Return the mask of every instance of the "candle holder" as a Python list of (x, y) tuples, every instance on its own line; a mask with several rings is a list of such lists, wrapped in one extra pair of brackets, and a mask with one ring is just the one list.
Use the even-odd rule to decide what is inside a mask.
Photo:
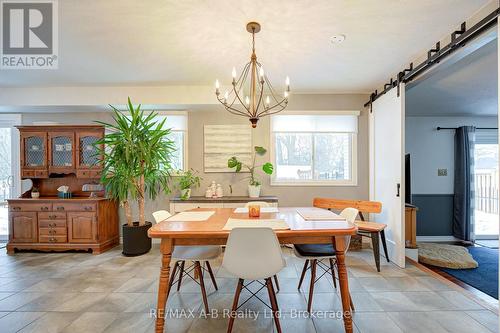
[(248, 208), (249, 217), (252, 218), (256, 218), (260, 217), (260, 205), (250, 205)]

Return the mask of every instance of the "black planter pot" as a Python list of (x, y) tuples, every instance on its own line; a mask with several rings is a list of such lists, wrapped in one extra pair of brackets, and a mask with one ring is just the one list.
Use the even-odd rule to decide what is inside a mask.
[(138, 256), (146, 253), (150, 251), (152, 244), (151, 238), (149, 238), (147, 233), (149, 228), (151, 228), (152, 224), (151, 222), (146, 222), (146, 224), (142, 226), (138, 226), (138, 222), (134, 222), (134, 226), (130, 226), (127, 224), (123, 224), (122, 228), (123, 232), (123, 250), (122, 254), (126, 256)]

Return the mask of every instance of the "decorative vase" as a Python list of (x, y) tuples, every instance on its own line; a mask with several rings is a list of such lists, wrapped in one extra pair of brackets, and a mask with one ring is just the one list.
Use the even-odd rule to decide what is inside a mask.
[(261, 185), (256, 185), (258, 186), (252, 185), (248, 185), (248, 193), (250, 198), (258, 198), (260, 195)]
[(31, 192), (31, 197), (34, 198), (39, 198), (40, 194), (39, 192)]
[(184, 189), (182, 190), (181, 191), (181, 200), (188, 200), (190, 198), (191, 194), (191, 189)]

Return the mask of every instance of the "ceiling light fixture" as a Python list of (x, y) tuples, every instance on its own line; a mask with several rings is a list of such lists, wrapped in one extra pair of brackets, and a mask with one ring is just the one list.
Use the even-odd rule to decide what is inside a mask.
[(257, 61), (257, 57), (255, 51), (255, 34), (259, 32), (261, 28), (260, 24), (256, 22), (251, 22), (246, 25), (246, 30), (252, 34), (252, 49), (251, 60), (244, 67), (241, 74), (237, 79), (237, 73), (235, 68), (232, 69), (232, 89), (225, 92), (221, 97), (220, 88), (220, 84), (217, 79), (215, 83), (215, 93), (220, 103), (225, 107), (227, 111), (235, 115), (248, 117), (251, 123), (253, 128), (255, 128), (260, 117), (266, 116), (283, 111), (287, 107), (290, 90), (290, 80), (287, 76), (285, 82), (286, 87), (282, 96), (277, 94), (268, 79), (264, 71), (262, 64)]
[(340, 35), (335, 35), (330, 38), (331, 43), (334, 44), (340, 44), (345, 41), (346, 37), (346, 35), (342, 34), (338, 34)]

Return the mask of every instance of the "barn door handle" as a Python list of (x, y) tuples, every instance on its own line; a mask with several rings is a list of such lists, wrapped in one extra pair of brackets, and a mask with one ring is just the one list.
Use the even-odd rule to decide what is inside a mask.
[(395, 196), (400, 197), (400, 192), (401, 184), (399, 183), (397, 183), (397, 195)]

